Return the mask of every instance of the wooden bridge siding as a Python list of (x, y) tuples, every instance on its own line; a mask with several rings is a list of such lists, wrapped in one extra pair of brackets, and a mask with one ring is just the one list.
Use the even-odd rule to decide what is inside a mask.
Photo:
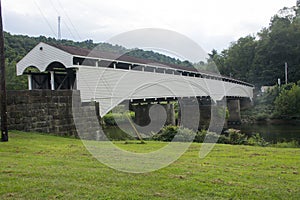
[(118, 70), (107, 68), (99, 68), (84, 66), (79, 68), (77, 76), (78, 77), (77, 82), (78, 88), (81, 92), (81, 98), (83, 102), (88, 102), (92, 100), (97, 100), (100, 104), (100, 115), (103, 116), (113, 108), (124, 100), (129, 99), (143, 99), (167, 97), (185, 97), (210, 96), (215, 100), (220, 100), (225, 96), (253, 98), (253, 88), (245, 85), (239, 85), (234, 83), (217, 80), (192, 77), (188, 77), (177, 75), (146, 72), (130, 70)]

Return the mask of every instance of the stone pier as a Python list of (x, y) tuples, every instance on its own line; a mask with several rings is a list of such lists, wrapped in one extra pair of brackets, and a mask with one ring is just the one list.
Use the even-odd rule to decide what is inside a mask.
[(174, 104), (170, 103), (166, 104), (161, 105), (165, 108), (167, 116), (166, 123), (166, 125), (176, 125), (175, 113)]
[(240, 107), (240, 100), (238, 99), (228, 99), (227, 101), (227, 105), (229, 113), (228, 124), (241, 124), (241, 120)]
[[(151, 107), (156, 105), (158, 104), (145, 103), (147, 104), (143, 104), (131, 105), (131, 110), (135, 112), (135, 123), (140, 126), (144, 126), (148, 125), (151, 121), (149, 113)], [(161, 106), (165, 109), (166, 115), (166, 119), (160, 119), (162, 120), (166, 120), (165, 126), (166, 125), (176, 125), (175, 120), (175, 114), (174, 105), (170, 103), (166, 103), (168, 104), (159, 104), (159, 106)], [(154, 116), (157, 115), (162, 115), (158, 113), (154, 113), (153, 116), (154, 120), (161, 117), (162, 116)]]
[(183, 98), (178, 100), (179, 105), (178, 106), (178, 125), (182, 127), (187, 128), (194, 130), (198, 130), (199, 129), (200, 115), (198, 100), (194, 98)]
[(151, 104), (146, 103), (148, 104), (142, 104), (134, 105), (133, 104), (132, 109), (135, 113), (135, 118), (134, 122), (138, 125), (141, 126), (145, 126), (149, 124), (150, 122), (149, 110), (151, 105)]
[(199, 104), (200, 115), (199, 128), (200, 129), (207, 129), (209, 126), (211, 118), (211, 100), (208, 98), (203, 98), (205, 99), (200, 99), (198, 100)]

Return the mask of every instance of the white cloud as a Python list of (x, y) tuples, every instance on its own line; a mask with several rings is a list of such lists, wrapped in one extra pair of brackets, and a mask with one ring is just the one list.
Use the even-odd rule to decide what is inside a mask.
[[(150, 27), (169, 29), (184, 34), (200, 44), (205, 49), (209, 51), (213, 48), (220, 50), (227, 47), (231, 41), (238, 39), (239, 37), (258, 32), (261, 28), (267, 26), (271, 17), (280, 9), (285, 6), (289, 7), (295, 5), (295, 0), (254, 0), (250, 1), (242, 0), (229, 0), (225, 1), (221, 0), (187, 0), (183, 1), (175, 0), (153, 0), (149, 1), (137, 0), (75, 0), (29, 0), (25, 1), (21, 0), (3, 0), (2, 5), (4, 20), (4, 26), (5, 30), (15, 33), (19, 33), (31, 35), (45, 35), (55, 37), (57, 26), (57, 16), (62, 15), (62, 34), (64, 38), (77, 40), (82, 39), (92, 39), (95, 41), (104, 41), (117, 34), (139, 28), (152, 28)], [(67, 19), (70, 18), (71, 22)]]

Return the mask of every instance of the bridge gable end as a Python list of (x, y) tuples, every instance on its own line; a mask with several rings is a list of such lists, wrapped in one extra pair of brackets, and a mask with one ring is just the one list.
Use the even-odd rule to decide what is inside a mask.
[(57, 48), (42, 42), (40, 42), (37, 46), (32, 49), (26, 56), (17, 63), (16, 67), (17, 75), (22, 75), (26, 69), (27, 68), (33, 66), (37, 68), (40, 72), (44, 72), (51, 63), (56, 62), (62, 63), (64, 66), (68, 67), (68, 66), (72, 67), (73, 63), (73, 55)]

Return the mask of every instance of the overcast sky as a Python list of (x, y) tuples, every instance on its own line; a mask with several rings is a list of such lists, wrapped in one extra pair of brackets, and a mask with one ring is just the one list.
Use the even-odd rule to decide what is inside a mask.
[(91, 39), (97, 42), (105, 41), (114, 36), (123, 32), (143, 28), (160, 28), (167, 29), (178, 32), (185, 35), (196, 42), (207, 51), (214, 49), (221, 50), (228, 47), (231, 42), (236, 40), (240, 37), (250, 34), (254, 34), (264, 27), (268, 26), (271, 17), (280, 9), (284, 7), (290, 7), (296, 5), (296, 0), (184, 0), (88, 0), (2, 0), (2, 8), (5, 31), (15, 34), (24, 34), (32, 36), (36, 36), (43, 35), (53, 37), (57, 37), (57, 18), (60, 14), (62, 18), (62, 39), (81, 40)]

